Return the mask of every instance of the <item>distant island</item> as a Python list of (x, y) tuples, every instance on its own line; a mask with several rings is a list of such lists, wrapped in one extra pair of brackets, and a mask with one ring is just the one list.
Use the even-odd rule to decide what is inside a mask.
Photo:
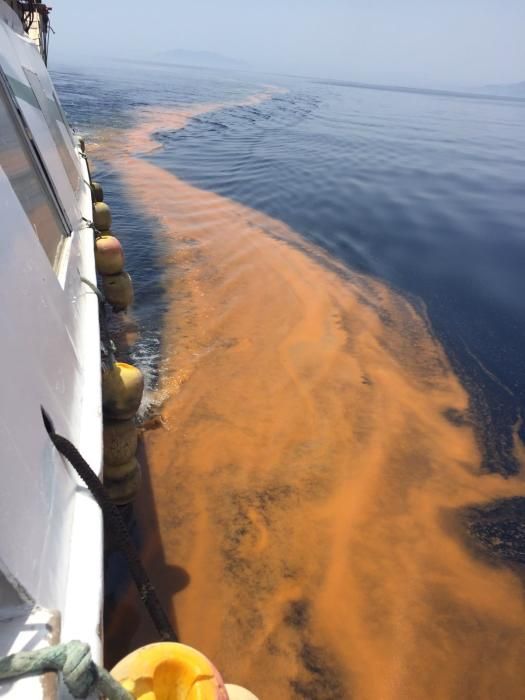
[(169, 61), (179, 65), (202, 67), (221, 68), (244, 68), (248, 66), (246, 62), (209, 51), (197, 51), (178, 49), (173, 49), (157, 53), (155, 58)]
[(521, 97), (525, 98), (525, 81), (522, 81), (514, 83), (506, 84), (486, 85), (482, 88), (484, 92), (500, 96), (511, 97)]

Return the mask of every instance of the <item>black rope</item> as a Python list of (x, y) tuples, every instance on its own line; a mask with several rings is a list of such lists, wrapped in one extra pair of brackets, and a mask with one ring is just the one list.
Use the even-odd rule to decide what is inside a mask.
[(139, 557), (124, 520), (117, 507), (111, 502), (104, 486), (97, 476), (72, 443), (66, 438), (56, 433), (51, 419), (43, 407), (41, 407), (42, 415), (46, 430), (57, 451), (66, 458), (86, 485), (113, 528), (118, 546), (126, 557), (130, 572), (143, 602), (160, 636), (163, 641), (178, 641), (177, 636), (159, 600), (155, 590)]

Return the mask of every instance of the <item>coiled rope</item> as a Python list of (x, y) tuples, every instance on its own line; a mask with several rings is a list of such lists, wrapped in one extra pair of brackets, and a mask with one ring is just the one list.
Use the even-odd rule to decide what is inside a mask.
[(39, 674), (49, 671), (62, 672), (64, 682), (71, 695), (75, 698), (87, 698), (89, 694), (97, 691), (109, 700), (133, 700), (133, 696), (103, 668), (98, 667), (92, 659), (89, 645), (79, 641), (70, 642), (35, 651), (23, 651), (0, 659), (0, 680), (14, 679), (31, 674)]

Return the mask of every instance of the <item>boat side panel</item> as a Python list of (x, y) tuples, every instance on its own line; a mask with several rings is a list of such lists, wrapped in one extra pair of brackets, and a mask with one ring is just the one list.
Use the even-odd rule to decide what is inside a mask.
[[(96, 284), (93, 231), (85, 225), (92, 215), (88, 170), (65, 118), (44, 65), (34, 46), (0, 21), (0, 63), (19, 93), (16, 98), (35, 141), (58, 198), (71, 223), (71, 235), (65, 238), (56, 269), (52, 268), (4, 172), (0, 169), (0, 208), (3, 234), (0, 238), (0, 364), (4, 369), (5, 379), (0, 405), (0, 475), (3, 481), (0, 491), (0, 569), (22, 592), (23, 598), (61, 611), (63, 640), (78, 638), (90, 644), (95, 660), (102, 661), (101, 624), (103, 586), (102, 569), (103, 541), (101, 512), (88, 491), (52, 446), (42, 424), (40, 405), (44, 405), (54, 420), (57, 430), (71, 439), (95, 471), (100, 474), (102, 457), (102, 420), (100, 374), (100, 344), (97, 297), (82, 280), (82, 276)], [(4, 639), (0, 624), (0, 643), (9, 653), (32, 646), (24, 635), (24, 628), (13, 624), (9, 639)], [(47, 120), (26, 72), (36, 74), (49, 110)], [(79, 176), (64, 167), (64, 147), (71, 158)], [(59, 134), (54, 134), (49, 115), (55, 115)]]
[[(78, 282), (80, 275), (96, 284), (96, 275), (93, 248), (93, 233), (91, 229), (84, 229), (72, 236), (71, 258), (68, 265), (64, 288), (66, 298), (76, 298), (75, 307), (82, 321), (77, 327), (76, 346), (83, 373), (83, 387), (80, 399), (76, 445), (89, 464), (100, 474), (102, 467), (102, 417), (100, 371), (100, 344), (98, 318), (98, 299), (86, 285)], [(90, 644), (93, 656), (97, 661), (102, 662), (101, 619), (103, 595), (103, 529), (100, 509), (89, 494), (79, 488), (75, 495), (75, 507), (71, 535), (72, 543), (62, 626), (63, 639), (77, 638), (82, 630), (82, 639)], [(79, 197), (80, 207), (85, 216), (91, 209), (91, 191), (85, 186)], [(87, 164), (82, 159), (83, 181), (88, 179)]]
[[(62, 613), (62, 639), (80, 638), (90, 644), (95, 659), (102, 660), (100, 629), (102, 605), (102, 520), (100, 510), (71, 468), (54, 450), (43, 428), (39, 405), (44, 405), (55, 421), (57, 430), (71, 439), (97, 473), (101, 472), (102, 432), (98, 300), (80, 278), (96, 281), (93, 252), (93, 233), (89, 227), (73, 232), (65, 259), (64, 289), (59, 283), (4, 173), (0, 170), (0, 201), (5, 222), (14, 235), (0, 239), (0, 328), (8, 329), (0, 346), (0, 363), (8, 369), (0, 409), (0, 465), (4, 483), (0, 494), (0, 565), (11, 580), (16, 580), (37, 604), (57, 609)], [(86, 212), (92, 203), (87, 186), (79, 199), (81, 209)], [(18, 638), (9, 649), (13, 651), (20, 647)]]
[(0, 327), (7, 330), (0, 345), (0, 362), (8, 374), (8, 381), (4, 382), (0, 412), (3, 439), (0, 444), (0, 461), (3, 465), (2, 477), (9, 487), (1, 490), (1, 531), (7, 535), (2, 538), (2, 558), (9, 570), (42, 606), (59, 608), (65, 594), (65, 577), (56, 574), (67, 571), (74, 481), (68, 474), (69, 468), (55, 452), (44, 429), (40, 411), (41, 404), (53, 416), (58, 430), (75, 441), (77, 434), (76, 423), (80, 416), (74, 399), (81, 391), (81, 369), (65, 321), (72, 319), (65, 296), (45, 255), (5, 174), (0, 170), (0, 187), (4, 225), (11, 234), (0, 238)]

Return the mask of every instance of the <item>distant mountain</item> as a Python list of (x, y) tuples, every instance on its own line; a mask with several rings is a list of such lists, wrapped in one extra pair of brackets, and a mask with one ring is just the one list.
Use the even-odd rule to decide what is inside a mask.
[(195, 51), (179, 49), (174, 49), (155, 54), (157, 58), (175, 63), (181, 65), (204, 67), (223, 68), (242, 68), (248, 65), (246, 62), (219, 54), (207, 51)]
[(496, 95), (510, 97), (521, 97), (525, 98), (525, 81), (515, 83), (505, 84), (487, 85), (483, 86), (483, 91)]

